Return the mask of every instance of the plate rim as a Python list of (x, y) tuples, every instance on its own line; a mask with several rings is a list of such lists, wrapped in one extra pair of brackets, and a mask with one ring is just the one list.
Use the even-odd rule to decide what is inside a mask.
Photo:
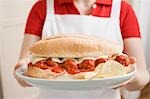
[(81, 82), (88, 81), (94, 81), (109, 80), (115, 79), (119, 78), (117, 79), (121, 78), (125, 77), (123, 78), (128, 77), (129, 77), (135, 74), (136, 70), (135, 68), (132, 70), (133, 71), (126, 74), (118, 76), (110, 77), (102, 78), (88, 79), (67, 79), (61, 80), (63, 79), (58, 80), (57, 78), (57, 80), (49, 79), (35, 78), (23, 75), (20, 73), (19, 74), (19, 70), (21, 73), (21, 68), (23, 70), (28, 69), (22, 66), (18, 68), (18, 70), (17, 68), (15, 72), (16, 76), (24, 80), (25, 79), (37, 81), (46, 81), (57, 82), (55, 81), (60, 82), (79, 82), (83, 81)]

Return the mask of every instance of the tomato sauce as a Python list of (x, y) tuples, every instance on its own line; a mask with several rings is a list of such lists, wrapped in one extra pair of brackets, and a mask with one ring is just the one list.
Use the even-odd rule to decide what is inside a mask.
[(49, 69), (53, 72), (58, 73), (60, 73), (64, 71), (64, 70), (68, 72), (70, 74), (76, 74), (82, 72), (86, 72), (93, 71), (96, 67), (98, 65), (102, 63), (104, 63), (111, 59), (112, 59), (120, 63), (124, 66), (128, 66), (130, 64), (134, 64), (135, 62), (135, 60), (133, 58), (125, 56), (126, 55), (112, 55), (113, 58), (107, 57), (109, 58), (99, 58), (95, 60), (90, 59), (86, 59), (84, 60), (80, 63), (78, 63), (74, 60), (69, 59), (65, 61), (62, 63), (58, 63), (51, 60), (51, 58), (44, 60), (39, 61), (34, 64), (31, 63), (31, 62), (27, 65), (30, 66), (37, 67), (44, 70)]

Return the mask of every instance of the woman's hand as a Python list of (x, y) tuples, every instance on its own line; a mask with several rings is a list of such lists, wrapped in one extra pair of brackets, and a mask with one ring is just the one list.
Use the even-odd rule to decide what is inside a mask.
[(21, 79), (17, 77), (15, 73), (16, 69), (17, 69), (23, 65), (21, 62), (18, 62), (15, 67), (14, 70), (13, 74), (18, 83), (23, 87), (30, 87), (32, 86), (28, 84), (28, 83)]
[[(138, 67), (135, 65), (133, 65), (136, 70), (135, 74), (132, 78), (118, 86), (112, 89), (124, 88), (128, 90), (129, 91), (134, 91), (143, 89), (145, 86), (142, 85), (146, 85), (150, 80), (150, 78), (149, 73), (147, 71), (143, 71), (139, 70), (135, 67)], [(146, 78), (141, 76), (141, 75), (145, 75), (147, 79), (148, 77), (149, 79), (149, 80), (145, 79)]]
[[(144, 88), (145, 86), (145, 85), (150, 81), (144, 78), (149, 78), (149, 73), (146, 71), (139, 71), (137, 68), (137, 72), (136, 72), (134, 77), (132, 78), (134, 79), (132, 79), (127, 83), (122, 86), (123, 87), (128, 90), (131, 91), (140, 90)], [(144, 77), (140, 75), (145, 75), (145, 77)]]
[(149, 82), (150, 79), (148, 70), (146, 64), (145, 60), (144, 51), (142, 46), (142, 42), (140, 38), (126, 38), (128, 39), (124, 39), (124, 53), (128, 55), (128, 56), (132, 56), (136, 58), (136, 63), (135, 68), (136, 66), (136, 72), (133, 79), (123, 86), (123, 87), (129, 91), (134, 91), (143, 89), (145, 85)]
[[(112, 89), (117, 89), (125, 86), (132, 82), (135, 76), (135, 74), (133, 77), (128, 80), (124, 82), (118, 86)], [(130, 66), (132, 67), (130, 68), (134, 68), (135, 72), (136, 75), (136, 65), (135, 64)]]
[(16, 65), (14, 69), (14, 76), (20, 85), (24, 87), (28, 87), (32, 86), (30, 85), (16, 76), (15, 73), (16, 69), (22, 66), (26, 63), (27, 63), (28, 59), (30, 58), (29, 53), (29, 48), (36, 42), (40, 40), (40, 37), (36, 36), (37, 35), (32, 35), (29, 33), (25, 33), (23, 42), (22, 46), (22, 50), (21, 51), (19, 60), (20, 60)]

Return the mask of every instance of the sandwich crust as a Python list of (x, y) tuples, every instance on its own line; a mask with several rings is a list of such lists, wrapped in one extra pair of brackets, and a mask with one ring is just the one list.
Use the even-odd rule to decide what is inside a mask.
[(94, 37), (94, 36), (76, 35), (55, 35), (46, 39), (38, 41), (38, 42), (33, 45), (30, 49), (31, 53), (38, 56), (47, 57), (59, 57), (66, 58), (64, 57), (74, 58), (91, 57), (96, 57), (104, 55), (108, 55), (122, 53), (123, 48), (119, 45), (111, 41), (109, 41), (99, 38)]

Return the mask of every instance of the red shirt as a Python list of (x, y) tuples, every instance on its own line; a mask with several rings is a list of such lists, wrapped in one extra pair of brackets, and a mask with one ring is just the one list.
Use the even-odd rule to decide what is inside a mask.
[[(138, 22), (134, 12), (132, 8), (127, 2), (123, 1), (122, 1), (121, 5), (120, 18), (120, 27), (123, 39), (125, 38), (136, 37), (140, 37), (140, 32)], [(33, 6), (29, 15), (28, 18), (26, 26), (25, 33), (29, 34), (33, 34), (39, 36), (41, 36), (43, 27), (45, 21), (46, 13), (46, 0), (40, 0)], [(54, 0), (55, 15), (56, 14), (80, 14), (79, 12), (73, 3), (72, 0)], [(112, 4), (112, 0), (98, 0), (96, 1), (97, 7), (91, 11), (91, 15), (99, 17), (110, 17)]]

